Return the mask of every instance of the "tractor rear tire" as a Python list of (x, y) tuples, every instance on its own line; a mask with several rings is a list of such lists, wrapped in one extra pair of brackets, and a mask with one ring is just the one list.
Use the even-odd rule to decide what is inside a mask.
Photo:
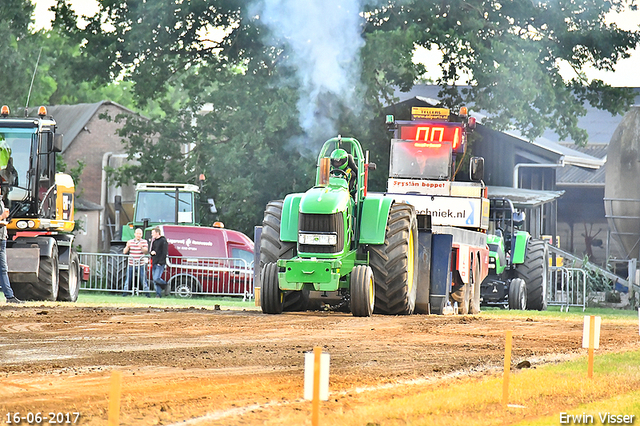
[(75, 302), (77, 301), (79, 295), (80, 283), (80, 266), (78, 254), (74, 251), (71, 250), (69, 262), (69, 270), (61, 270), (59, 276), (60, 281), (59, 284), (59, 289), (57, 299), (58, 301)]
[(373, 277), (373, 272), (371, 268), (363, 265), (359, 265), (352, 270), (350, 278), (350, 302), (352, 315), (356, 317), (368, 317), (372, 315), (375, 303), (375, 289)]
[(546, 310), (547, 306), (546, 296), (548, 273), (548, 249), (546, 241), (530, 239), (528, 243), (524, 263), (517, 266), (516, 270), (519, 276), (525, 281), (527, 290), (527, 310)]
[(265, 265), (266, 266), (262, 269), (261, 282), (261, 292), (260, 296), (261, 302), (261, 307), (264, 314), (280, 314), (283, 312), (284, 304), (284, 293), (279, 289), (278, 274), (278, 265), (272, 262)]
[(408, 315), (413, 313), (415, 307), (417, 288), (418, 243), (417, 220), (414, 207), (408, 204), (400, 203), (394, 203), (391, 207), (389, 214), (385, 237), (385, 243), (381, 245), (373, 245), (369, 246), (370, 265), (373, 271), (375, 287), (375, 312), (384, 314), (397, 315)]
[(510, 310), (525, 310), (527, 307), (527, 286), (524, 280), (520, 278), (515, 278), (510, 281), (509, 287), (509, 294), (508, 305)]
[[(280, 240), (280, 231), (282, 212), (284, 200), (275, 200), (269, 202), (266, 207), (264, 214), (262, 233), (260, 243), (260, 269), (262, 274), (267, 264), (275, 262), (279, 259), (292, 259), (297, 253), (297, 245), (293, 242), (284, 242)], [(302, 290), (300, 291), (284, 291), (283, 311), (303, 311), (308, 309), (309, 297), (309, 290)]]
[(128, 266), (127, 258), (123, 252), (125, 246), (120, 244), (116, 245), (112, 245), (109, 252), (109, 255), (105, 257), (105, 271), (107, 290), (122, 290), (126, 279)]

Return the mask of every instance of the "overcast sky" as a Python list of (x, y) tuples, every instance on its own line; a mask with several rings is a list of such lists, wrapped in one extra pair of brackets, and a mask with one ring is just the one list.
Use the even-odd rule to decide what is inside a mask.
[[(615, 72), (605, 72), (587, 68), (587, 75), (591, 78), (598, 78), (613, 86), (630, 87), (640, 87), (640, 49), (636, 49), (630, 58), (618, 62)], [(36, 7), (36, 28), (50, 27), (50, 22), (54, 14), (47, 9), (55, 4), (55, 0), (32, 0)], [(612, 21), (617, 23), (620, 28), (628, 30), (637, 29), (640, 22), (640, 10), (634, 12), (628, 11), (623, 14), (610, 17)], [(437, 78), (441, 71), (439, 67), (432, 65), (439, 63), (440, 55), (436, 52), (421, 51), (416, 55), (417, 59), (427, 64), (431, 78)], [(69, 2), (79, 16), (84, 15), (93, 15), (97, 10), (97, 0), (70, 0)], [(572, 73), (567, 65), (563, 73), (564, 78), (573, 78)]]

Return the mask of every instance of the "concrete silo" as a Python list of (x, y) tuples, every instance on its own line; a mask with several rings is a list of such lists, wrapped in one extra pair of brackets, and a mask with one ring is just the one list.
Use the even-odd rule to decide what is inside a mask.
[(605, 211), (612, 237), (619, 243), (622, 257), (628, 259), (639, 257), (640, 237), (640, 106), (634, 106), (624, 117), (616, 129), (609, 144), (607, 154), (605, 185)]

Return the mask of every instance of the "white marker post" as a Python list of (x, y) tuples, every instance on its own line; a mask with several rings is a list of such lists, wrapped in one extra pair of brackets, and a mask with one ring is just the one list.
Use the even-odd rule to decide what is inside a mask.
[(639, 336), (640, 334), (640, 306), (638, 309), (638, 315), (639, 331)]
[(594, 349), (599, 349), (599, 342), (601, 322), (601, 317), (597, 316), (591, 316), (589, 317), (585, 316), (584, 321), (583, 336), (582, 347), (588, 349), (588, 377), (593, 378), (593, 373)]
[(329, 365), (330, 357), (328, 353), (322, 353), (321, 347), (315, 347), (313, 352), (305, 352), (305, 359), (304, 388), (304, 399), (308, 400), (312, 400), (312, 426), (318, 426), (319, 418), (319, 400), (327, 401), (329, 398)]

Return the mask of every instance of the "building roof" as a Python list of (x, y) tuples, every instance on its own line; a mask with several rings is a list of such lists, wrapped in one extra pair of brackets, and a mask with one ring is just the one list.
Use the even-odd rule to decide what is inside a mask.
[(520, 133), (514, 130), (512, 130), (503, 132), (524, 141), (540, 147), (544, 149), (555, 153), (561, 156), (561, 162), (565, 164), (565, 166), (574, 166), (586, 168), (597, 169), (603, 166), (605, 162), (605, 159), (595, 157), (579, 150), (575, 144), (563, 144), (541, 137), (531, 141), (522, 136)]
[(488, 194), (489, 198), (506, 198), (512, 201), (515, 208), (533, 208), (550, 202), (562, 196), (565, 191), (534, 190), (530, 189), (517, 188), (498, 186), (488, 186)]
[(605, 181), (605, 173), (607, 149), (608, 143), (590, 143), (585, 147), (577, 147), (571, 143), (564, 143), (561, 145), (569, 145), (574, 149), (587, 154), (593, 157), (602, 159), (604, 163), (599, 169), (590, 169), (572, 166), (558, 169), (556, 176), (556, 183), (560, 186), (593, 186), (604, 187)]
[(57, 105), (47, 106), (47, 113), (55, 119), (57, 124), (57, 131), (64, 135), (62, 152), (64, 152), (75, 139), (81, 131), (86, 130), (86, 125), (93, 117), (101, 106), (106, 105), (112, 105), (132, 114), (136, 113), (112, 101), (104, 100), (96, 103), (83, 103), (72, 105)]
[(99, 204), (92, 202), (81, 197), (76, 197), (74, 203), (76, 210), (81, 211), (100, 211), (104, 210), (104, 207)]
[[(609, 143), (618, 125), (622, 120), (625, 115), (613, 115), (607, 111), (598, 109), (589, 105), (584, 105), (587, 111), (586, 115), (578, 118), (578, 127), (586, 130), (588, 134), (588, 143)], [(551, 130), (547, 130), (542, 136), (554, 141), (559, 142), (561, 138)], [(633, 105), (640, 105), (640, 88), (633, 88), (636, 94)], [(566, 140), (561, 142), (574, 142), (570, 137)]]

